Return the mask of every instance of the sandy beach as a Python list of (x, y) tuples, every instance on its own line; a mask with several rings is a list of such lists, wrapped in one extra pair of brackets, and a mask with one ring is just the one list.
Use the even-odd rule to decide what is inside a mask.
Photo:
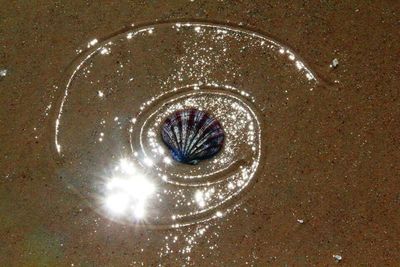
[[(269, 1), (105, 1), (101, 3), (86, 1), (2, 1), (0, 12), (0, 161), (0, 266), (336, 266), (398, 266), (400, 259), (400, 166), (399, 37), (400, 2), (394, 1), (297, 1), (293, 2)], [(256, 78), (262, 75), (258, 53), (273, 57), (271, 52), (264, 53), (250, 45), (243, 50), (243, 57), (228, 55), (241, 70), (237, 83), (241, 83), (240, 77), (252, 79), (246, 85), (253, 88), (262, 87), (269, 78), (272, 90), (264, 92), (254, 89), (254, 108), (264, 122), (260, 124), (260, 158), (256, 152), (247, 157), (259, 160), (251, 185), (246, 190), (246, 197), (228, 206), (230, 211), (206, 221), (191, 220), (189, 225), (181, 227), (148, 227), (122, 223), (94, 210), (83, 186), (78, 191), (60, 172), (54, 145), (54, 125), (64, 90), (62, 82), (79, 54), (89, 49), (92, 40), (117, 40), (111, 36), (137, 26), (170, 21), (198, 21), (241, 28), (275, 40), (297, 56), (304, 72), (316, 75), (315, 81), (301, 78), (285, 64), (274, 74), (273, 64), (266, 66), (272, 77)], [(66, 139), (85, 134), (85, 127), (79, 123), (75, 124), (74, 110), (78, 109), (89, 120), (102, 112), (79, 101), (92, 86), (83, 79), (75, 88), (82, 88), (82, 95), (71, 94), (75, 102), (66, 107), (70, 126)], [(106, 70), (120, 63), (118, 56), (125, 59), (122, 41), (115, 49), (118, 53), (108, 61), (96, 61), (91, 74), (121, 82), (129, 76), (107, 76)], [(183, 51), (169, 50), (146, 62), (144, 57), (148, 51), (145, 42), (134, 49), (144, 52), (134, 59), (158, 67), (157, 78), (167, 73), (172, 63), (166, 67), (157, 61), (173, 62), (172, 55)], [(146, 66), (134, 85), (148, 84), (150, 89), (138, 95), (149, 97), (157, 94), (157, 81), (146, 81)], [(135, 103), (114, 99), (105, 109), (139, 107), (141, 99)], [(160, 42), (152, 41), (157, 52), (179, 43), (168, 35)], [(73, 155), (60, 161), (74, 166), (87, 162)], [(116, 90), (109, 98), (129, 99), (130, 94)], [(71, 146), (78, 151), (91, 151), (89, 145)], [(104, 96), (102, 90), (94, 95)], [(283, 81), (281, 89), (277, 81)]]

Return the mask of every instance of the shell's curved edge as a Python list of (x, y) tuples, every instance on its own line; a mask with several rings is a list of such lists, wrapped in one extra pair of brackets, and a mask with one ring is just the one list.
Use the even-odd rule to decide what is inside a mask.
[(200, 160), (208, 159), (214, 156), (220, 151), (223, 146), (225, 135), (221, 124), (207, 113), (193, 108), (182, 110), (176, 111), (168, 116), (163, 123), (161, 131), (161, 137), (165, 145), (170, 149), (173, 159), (179, 162), (187, 164), (197, 164)]

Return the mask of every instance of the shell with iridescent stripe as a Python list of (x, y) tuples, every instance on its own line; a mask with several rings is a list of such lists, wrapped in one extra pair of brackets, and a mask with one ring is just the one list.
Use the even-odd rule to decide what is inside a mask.
[(162, 126), (161, 135), (163, 142), (167, 145), (171, 152), (173, 159), (179, 162), (189, 164), (196, 164), (201, 160), (210, 158), (217, 154), (222, 148), (224, 140), (224, 132), (220, 123), (205, 112), (192, 108), (190, 109), (180, 110), (173, 113), (166, 118)]

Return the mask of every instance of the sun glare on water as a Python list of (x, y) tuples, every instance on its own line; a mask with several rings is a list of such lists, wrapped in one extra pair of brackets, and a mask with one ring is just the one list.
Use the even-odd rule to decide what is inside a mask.
[(156, 190), (155, 185), (144, 174), (140, 173), (130, 161), (126, 159), (121, 159), (119, 163), (115, 168), (116, 174), (109, 178), (105, 183), (105, 193), (102, 199), (104, 209), (111, 215), (115, 217), (130, 217), (134, 220), (141, 220), (145, 218), (146, 214), (146, 208), (147, 200), (153, 195)]

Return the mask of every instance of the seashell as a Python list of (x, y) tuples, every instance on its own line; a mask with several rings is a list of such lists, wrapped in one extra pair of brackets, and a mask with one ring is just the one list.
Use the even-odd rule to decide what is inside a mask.
[(189, 109), (179, 110), (173, 113), (166, 118), (162, 126), (161, 135), (163, 142), (167, 145), (171, 152), (173, 159), (179, 162), (189, 164), (196, 164), (201, 160), (210, 158), (217, 154), (222, 148), (224, 140), (224, 132), (220, 123), (215, 119), (211, 117), (208, 113), (192, 108)]

